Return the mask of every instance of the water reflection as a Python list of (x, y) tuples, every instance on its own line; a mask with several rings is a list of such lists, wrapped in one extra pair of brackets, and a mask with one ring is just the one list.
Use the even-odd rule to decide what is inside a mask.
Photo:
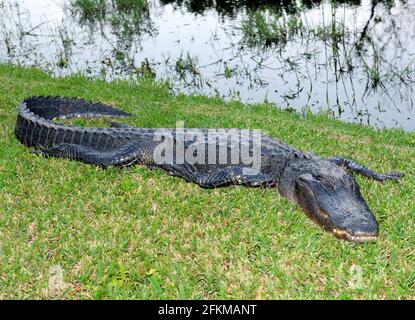
[(0, 0), (0, 61), (39, 66), (58, 75), (80, 72), (109, 80), (116, 78), (147, 77), (171, 80), (174, 90), (218, 95), (247, 102), (270, 102), (290, 110), (319, 112), (323, 111), (346, 121), (359, 122), (381, 127), (402, 127), (407, 130), (415, 129), (413, 101), (415, 46), (415, 0), (399, 1), (247, 1), (219, 1), (79, 0), (65, 1), (60, 5), (52, 0), (24, 1)]
[[(260, 1), (248, 0), (222, 1), (208, 0), (161, 0), (160, 2), (165, 5), (168, 4), (172, 4), (176, 7), (183, 8), (192, 13), (203, 14), (208, 10), (214, 10), (221, 15), (234, 17), (239, 13), (247, 11), (269, 9), (275, 12), (285, 12), (289, 14), (298, 12), (303, 8), (309, 9), (319, 5), (324, 1), (318, 0), (302, 0), (300, 4), (296, 1), (292, 0), (258, 0)], [(336, 0), (336, 4), (360, 5), (362, 1), (358, 0)]]
[[(258, 1), (248, 0), (224, 1), (204, 0), (189, 1), (188, 0), (161, 0), (161, 4), (173, 4), (177, 7), (185, 8), (188, 12), (202, 14), (209, 10), (214, 10), (222, 15), (233, 17), (242, 11), (249, 10), (256, 10), (262, 8), (271, 8), (274, 10), (283, 10), (290, 12), (297, 10), (298, 7), (293, 0), (281, 0), (277, 1), (269, 0), (262, 0)], [(307, 0), (307, 5), (315, 4), (312, 2)]]
[[(112, 0), (108, 1), (98, 0), (73, 0), (65, 7), (71, 14), (75, 21), (79, 21), (81, 26), (88, 27), (91, 42), (97, 43), (104, 39), (111, 47), (111, 54), (100, 62), (105, 65), (127, 72), (135, 69), (134, 53), (140, 45), (142, 40), (145, 36), (150, 37), (155, 37), (157, 32), (150, 14), (150, 3), (146, 0)], [(144, 61), (142, 67), (148, 66), (148, 61)], [(142, 68), (137, 72), (142, 72)], [(98, 37), (94, 36), (98, 33)]]

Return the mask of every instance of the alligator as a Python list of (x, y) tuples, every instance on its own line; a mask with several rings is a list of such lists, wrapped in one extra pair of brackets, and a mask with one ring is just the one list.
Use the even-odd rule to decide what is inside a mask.
[[(183, 178), (204, 188), (213, 188), (231, 185), (241, 185), (249, 187), (276, 188), (282, 196), (294, 203), (297, 203), (310, 218), (338, 238), (358, 243), (376, 239), (379, 233), (379, 225), (362, 196), (356, 181), (351, 173), (356, 173), (377, 181), (398, 180), (405, 175), (395, 172), (383, 174), (377, 173), (350, 159), (338, 156), (325, 158), (309, 153), (305, 153), (265, 134), (260, 134), (259, 152), (260, 164), (256, 170), (237, 160), (229, 161), (235, 144), (231, 144), (232, 139), (240, 139), (241, 145), (249, 145), (248, 150), (251, 155), (254, 149), (253, 134), (241, 135), (242, 129), (223, 129), (228, 135), (225, 142), (206, 138), (196, 141), (186, 138), (175, 129), (139, 128), (116, 122), (109, 121), (110, 126), (97, 128), (61, 124), (55, 120), (81, 117), (86, 118), (109, 117), (128, 117), (130, 114), (101, 103), (96, 103), (77, 98), (39, 96), (25, 99), (19, 105), (15, 133), (18, 140), (27, 147), (33, 148), (33, 152), (45, 156), (71, 159), (105, 168), (110, 166), (123, 167), (135, 164), (163, 170), (171, 175)], [(179, 147), (193, 155), (199, 152), (195, 145), (205, 144), (208, 150), (204, 156), (205, 160), (212, 153), (225, 145), (225, 161), (219, 162), (216, 154), (212, 157), (215, 161), (192, 161), (174, 156), (165, 162), (156, 161), (154, 154), (161, 143), (168, 141), (175, 147)], [(193, 130), (207, 134), (210, 129), (188, 129)], [(155, 136), (161, 131), (166, 134), (164, 139)]]

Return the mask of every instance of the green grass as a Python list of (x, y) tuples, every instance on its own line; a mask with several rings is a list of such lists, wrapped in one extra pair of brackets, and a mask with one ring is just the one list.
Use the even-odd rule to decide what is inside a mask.
[[(0, 66), (0, 298), (52, 298), (56, 299), (157, 298), (326, 298), (415, 298), (415, 207), (414, 156), (415, 134), (394, 130), (377, 131), (356, 125), (345, 124), (322, 116), (302, 116), (278, 110), (268, 105), (245, 106), (236, 102), (224, 103), (221, 99), (169, 95), (167, 86), (150, 82), (133, 83), (90, 81), (82, 77), (54, 79), (37, 70), (6, 66)], [(17, 105), (23, 98), (34, 95), (60, 95), (81, 97), (110, 104), (137, 115), (126, 122), (139, 126), (155, 127), (174, 126), (177, 120), (184, 120), (187, 127), (227, 127), (258, 128), (295, 146), (324, 156), (345, 155), (368, 165), (378, 171), (398, 170), (408, 174), (400, 184), (392, 183), (378, 184), (357, 176), (363, 193), (380, 224), (380, 236), (376, 242), (358, 245), (338, 240), (311, 222), (298, 207), (279, 196), (277, 191), (231, 187), (213, 190), (205, 190), (177, 178), (141, 167), (101, 170), (91, 166), (59, 159), (47, 159), (33, 155), (15, 139), (13, 132)], [(358, 288), (349, 283), (360, 277)]]

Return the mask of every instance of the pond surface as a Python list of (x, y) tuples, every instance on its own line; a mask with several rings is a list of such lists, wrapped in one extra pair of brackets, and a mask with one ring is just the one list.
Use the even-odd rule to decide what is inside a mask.
[(368, 0), (364, 1), (313, 1), (265, 0), (261, 1), (165, 0), (156, 1), (138, 0), (0, 0), (0, 61), (39, 67), (59, 76), (77, 72), (109, 80), (120, 78), (149, 77), (170, 80), (174, 92), (197, 93), (216, 95), (249, 103), (268, 102), (290, 111), (309, 112), (325, 112), (344, 121), (361, 123), (381, 128), (402, 128), (407, 131), (415, 130), (414, 90), (415, 72), (415, 0), (397, 1)]

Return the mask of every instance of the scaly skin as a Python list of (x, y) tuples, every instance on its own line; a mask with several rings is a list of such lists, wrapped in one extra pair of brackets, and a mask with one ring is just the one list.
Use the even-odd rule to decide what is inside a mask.
[[(239, 151), (231, 141), (238, 138), (241, 145), (249, 146), (251, 153), (255, 144), (252, 134), (244, 135), (240, 129), (222, 129), (221, 135), (227, 134), (228, 140), (219, 142), (208, 139), (208, 129), (186, 129), (186, 134), (201, 138), (191, 141), (174, 129), (137, 128), (113, 122), (111, 128), (89, 128), (69, 126), (56, 123), (52, 120), (80, 117), (125, 117), (129, 114), (99, 103), (94, 103), (79, 99), (56, 97), (33, 97), (23, 101), (19, 106), (15, 133), (18, 140), (26, 146), (34, 148), (36, 153), (75, 160), (103, 167), (139, 164), (162, 169), (174, 176), (178, 176), (205, 188), (213, 188), (232, 184), (253, 187), (277, 188), (281, 195), (300, 205), (310, 218), (315, 221), (337, 237), (355, 242), (361, 242), (374, 239), (378, 236), (378, 224), (360, 193), (358, 185), (349, 170), (378, 181), (397, 180), (404, 175), (398, 173), (378, 174), (352, 161), (341, 157), (323, 158), (308, 155), (271, 137), (261, 134), (260, 146), (261, 158), (260, 168), (256, 173), (249, 169), (238, 156), (236, 163), (232, 156)], [(182, 163), (175, 157), (162, 163), (155, 160), (154, 156), (161, 143), (157, 138), (160, 131), (166, 136), (164, 142), (175, 148), (181, 147), (184, 153), (199, 155), (199, 150), (204, 150), (199, 159), (204, 161), (191, 162), (186, 157)], [(225, 155), (225, 161), (219, 162), (221, 150)]]

